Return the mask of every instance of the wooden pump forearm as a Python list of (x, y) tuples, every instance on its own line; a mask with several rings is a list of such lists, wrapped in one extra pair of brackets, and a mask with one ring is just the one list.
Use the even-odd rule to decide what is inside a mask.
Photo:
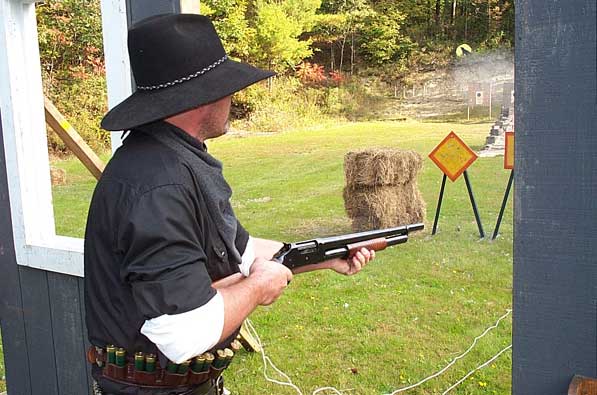
[(372, 240), (364, 241), (347, 245), (346, 247), (348, 250), (348, 258), (352, 257), (359, 251), (363, 248), (370, 250), (379, 251), (384, 250), (388, 245), (386, 238), (378, 238)]

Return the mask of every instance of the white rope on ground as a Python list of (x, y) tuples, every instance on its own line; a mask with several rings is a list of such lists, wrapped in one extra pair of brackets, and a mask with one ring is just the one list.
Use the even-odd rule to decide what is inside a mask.
[(459, 360), (468, 354), (475, 346), (478, 341), (482, 338), (489, 332), (497, 327), (501, 321), (507, 317), (513, 311), (508, 308), (507, 312), (498, 319), (495, 324), (489, 327), (480, 335), (475, 338), (473, 342), (467, 350), (461, 354), (456, 357), (442, 369), (435, 373), (423, 379), (417, 383), (409, 386), (398, 389), (391, 393), (386, 395), (394, 395), (414, 388), (419, 386), (432, 379), (437, 377), (442, 374), (446, 371)]
[(443, 392), (442, 395), (445, 395), (457, 386), (466, 380), (466, 379), (477, 371), (483, 368), (488, 365), (495, 360), (503, 353), (507, 351), (512, 348), (512, 344), (510, 344), (510, 345), (506, 347), (490, 359), (481, 365), (471, 371), (464, 376), (458, 381)]
[(320, 388), (315, 390), (312, 395), (315, 395), (320, 392), (325, 391), (332, 391), (337, 394), (339, 395), (343, 395), (343, 393), (335, 388), (333, 387), (322, 387)]
[[(260, 348), (263, 361), (263, 371), (265, 379), (268, 381), (279, 385), (286, 386), (293, 388), (299, 395), (303, 395), (303, 394), (299, 387), (295, 385), (289, 377), (282, 371), (276, 367), (269, 357), (265, 355), (264, 347), (261, 341), (257, 332), (248, 318), (246, 321), (247, 327), (252, 334), (255, 338)], [(272, 368), (286, 380), (286, 382), (281, 381), (268, 377), (267, 372), (267, 367), (268, 363)], [(327, 391), (332, 391), (338, 395), (344, 395), (341, 391), (333, 387), (322, 387), (315, 390), (311, 395), (315, 395), (320, 392)]]

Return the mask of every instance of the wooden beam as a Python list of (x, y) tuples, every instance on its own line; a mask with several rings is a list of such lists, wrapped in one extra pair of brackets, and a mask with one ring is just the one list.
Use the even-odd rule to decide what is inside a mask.
[(243, 321), (239, 334), (237, 338), (248, 352), (261, 352), (261, 347), (257, 341), (250, 333), (247, 326), (246, 321)]
[(597, 395), (597, 379), (591, 378), (575, 375), (571, 383), (568, 391), (568, 395)]
[(103, 162), (87, 144), (77, 132), (56, 108), (48, 98), (44, 97), (44, 105), (46, 122), (58, 135), (66, 145), (77, 157), (92, 174), (97, 179), (99, 179), (105, 167)]

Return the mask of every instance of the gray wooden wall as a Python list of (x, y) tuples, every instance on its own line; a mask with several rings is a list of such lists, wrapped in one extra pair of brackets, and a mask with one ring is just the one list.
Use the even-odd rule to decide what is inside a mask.
[(596, 0), (527, 0), (516, 2), (516, 64), (515, 71), (516, 117), (514, 258), (513, 395), (540, 395), (565, 394), (573, 373), (597, 377), (597, 195)]
[(0, 122), (0, 324), (2, 335), (8, 392), (12, 395), (43, 394), (85, 394), (89, 392), (87, 365), (84, 360), (84, 351), (86, 347), (86, 332), (84, 324), (83, 293), (83, 279), (21, 266), (17, 266), (14, 249), (6, 172), (2, 127)]
[(129, 26), (141, 20), (153, 15), (171, 13), (179, 13), (181, 8), (180, 4), (180, 0), (126, 0), (127, 6), (127, 13)]

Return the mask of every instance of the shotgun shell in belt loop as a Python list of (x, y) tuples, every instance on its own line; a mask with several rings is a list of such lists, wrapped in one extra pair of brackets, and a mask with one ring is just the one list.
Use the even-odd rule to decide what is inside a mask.
[(231, 349), (227, 348), (224, 350), (226, 359), (224, 366), (227, 368), (234, 356), (234, 352)]
[(214, 367), (219, 369), (223, 367), (225, 363), (226, 359), (226, 355), (224, 350), (218, 349), (216, 352), (216, 358), (214, 362)]
[(115, 364), (115, 355), (116, 347), (113, 345), (108, 345), (106, 346), (107, 356), (107, 362), (110, 363)]
[(144, 353), (142, 352), (136, 352), (135, 355), (134, 359), (135, 361), (135, 370), (140, 371), (144, 371), (145, 369), (145, 360)]
[(234, 340), (230, 345), (230, 347), (235, 354), (239, 352), (242, 347), (242, 345), (238, 340)]
[(156, 356), (153, 354), (147, 354), (145, 358), (145, 371), (150, 372), (154, 372), (156, 368)]
[(116, 365), (120, 367), (124, 367), (126, 363), (126, 351), (122, 348), (118, 348), (115, 352), (115, 359)]
[(191, 364), (191, 360), (189, 360), (182, 362), (178, 367), (178, 371), (176, 371), (180, 374), (185, 374), (188, 372), (190, 364)]
[(166, 370), (170, 373), (177, 373), (178, 369), (178, 365), (171, 361), (168, 361)]
[(209, 370), (210, 366), (213, 365), (215, 358), (213, 354), (208, 352), (203, 354), (205, 356), (205, 360), (204, 371)]
[(204, 354), (202, 354), (194, 359), (191, 368), (193, 372), (198, 373), (205, 371), (206, 360)]

